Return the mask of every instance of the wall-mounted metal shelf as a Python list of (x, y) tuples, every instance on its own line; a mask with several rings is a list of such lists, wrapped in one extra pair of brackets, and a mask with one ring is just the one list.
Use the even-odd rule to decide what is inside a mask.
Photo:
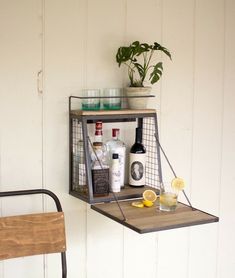
[[(190, 206), (180, 203), (175, 212), (161, 212), (157, 207), (145, 208), (141, 209), (130, 206), (134, 199), (142, 197), (142, 194), (145, 189), (150, 188), (158, 193), (162, 179), (161, 160), (160, 151), (162, 149), (158, 139), (158, 133), (157, 114), (155, 109), (135, 110), (128, 109), (112, 111), (105, 110), (93, 111), (71, 110), (71, 103), (73, 97), (70, 97), (69, 108), (70, 161), (70, 194), (90, 204), (92, 209), (113, 220), (139, 233), (144, 233), (164, 230), (195, 225), (218, 222), (219, 218)], [(105, 123), (111, 123), (120, 122), (126, 125), (131, 122), (137, 126), (141, 126), (143, 130), (143, 143), (147, 149), (146, 168), (146, 186), (143, 188), (132, 188), (127, 185), (118, 193), (114, 194), (110, 193), (106, 196), (94, 196), (92, 187), (91, 168), (91, 160), (89, 152), (89, 141), (88, 126), (95, 123), (97, 121), (101, 121)], [(79, 165), (79, 156), (83, 157), (83, 165)], [(76, 142), (82, 142), (82, 146), (79, 150)], [(186, 200), (190, 203), (185, 194)]]
[[(138, 126), (142, 126), (143, 130), (143, 141), (147, 150), (146, 167), (146, 186), (153, 188), (158, 189), (162, 180), (160, 160), (160, 151), (158, 146), (156, 143), (155, 135), (158, 135), (156, 112), (154, 109), (137, 110), (131, 110), (126, 110), (111, 111), (105, 110), (93, 111), (71, 110), (70, 113), (70, 194), (89, 203), (105, 202), (114, 200), (115, 197), (111, 193), (107, 196), (99, 197), (95, 197), (93, 193), (91, 173), (91, 161), (89, 151), (89, 142), (88, 125), (93, 124), (97, 121), (101, 121), (105, 123), (116, 122), (121, 122), (124, 124), (128, 124), (128, 122), (132, 122)], [(128, 187), (130, 186), (126, 186), (119, 194), (116, 194), (118, 199), (136, 198), (141, 196), (138, 189)], [(84, 166), (75, 163), (79, 160), (79, 155), (84, 158)], [(83, 142), (82, 148), (78, 149), (77, 142)]]

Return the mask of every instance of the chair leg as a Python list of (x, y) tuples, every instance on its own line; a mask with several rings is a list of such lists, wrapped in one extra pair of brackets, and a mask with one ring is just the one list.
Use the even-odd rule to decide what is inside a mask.
[(62, 252), (61, 255), (62, 269), (62, 278), (67, 278), (67, 267), (66, 260), (66, 256), (65, 252)]

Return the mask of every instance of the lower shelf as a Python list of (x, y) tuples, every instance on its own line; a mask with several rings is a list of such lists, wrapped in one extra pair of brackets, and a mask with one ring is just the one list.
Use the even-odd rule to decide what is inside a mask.
[[(159, 189), (147, 186), (138, 188), (131, 187), (127, 185), (124, 186), (126, 187), (119, 192), (120, 193), (115, 193), (116, 198), (119, 200), (132, 199), (142, 197), (143, 191), (147, 189), (151, 189), (155, 191), (157, 195), (158, 193), (159, 195)], [(93, 203), (110, 202), (115, 200), (115, 199), (114, 195), (110, 192), (107, 196), (98, 197), (94, 197), (94, 199), (93, 200), (89, 200), (88, 194), (86, 191), (86, 193), (75, 191), (71, 191), (70, 194), (84, 201), (89, 203)]]
[(218, 222), (219, 218), (215, 216), (194, 208), (194, 209), (182, 203), (178, 203), (177, 211), (171, 212), (163, 212), (159, 210), (159, 205), (157, 204), (152, 207), (148, 208), (136, 208), (130, 205), (134, 200), (130, 200), (126, 201), (119, 201), (120, 205), (126, 217), (126, 221), (125, 222), (116, 202), (106, 203), (97, 204), (91, 205), (91, 208), (105, 216), (110, 218), (119, 223), (141, 234), (146, 233), (165, 230), (197, 225), (209, 223)]

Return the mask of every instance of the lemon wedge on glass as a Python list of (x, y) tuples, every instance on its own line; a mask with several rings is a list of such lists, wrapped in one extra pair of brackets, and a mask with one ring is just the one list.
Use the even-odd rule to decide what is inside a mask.
[(171, 184), (172, 188), (178, 191), (180, 191), (184, 189), (185, 185), (185, 183), (183, 179), (178, 177), (174, 178), (171, 182)]

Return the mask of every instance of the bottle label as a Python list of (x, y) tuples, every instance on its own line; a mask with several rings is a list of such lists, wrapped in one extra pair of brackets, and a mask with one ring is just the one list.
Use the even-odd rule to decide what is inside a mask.
[(129, 174), (129, 184), (133, 186), (144, 186), (145, 184), (145, 167), (146, 155), (145, 153), (141, 154), (138, 154), (130, 153)]
[(110, 188), (112, 192), (120, 192), (121, 187), (120, 184), (120, 174), (119, 163), (117, 160), (117, 163), (113, 163), (111, 170), (110, 181), (110, 187), (112, 188)]
[(93, 191), (94, 195), (107, 195), (109, 191), (109, 170), (108, 168), (106, 169), (92, 169), (92, 179)]
[(122, 147), (123, 148), (117, 148), (112, 152), (117, 153), (118, 153), (119, 157), (119, 161), (120, 173), (120, 181), (121, 187), (124, 187), (125, 170), (125, 155), (126, 149)]

